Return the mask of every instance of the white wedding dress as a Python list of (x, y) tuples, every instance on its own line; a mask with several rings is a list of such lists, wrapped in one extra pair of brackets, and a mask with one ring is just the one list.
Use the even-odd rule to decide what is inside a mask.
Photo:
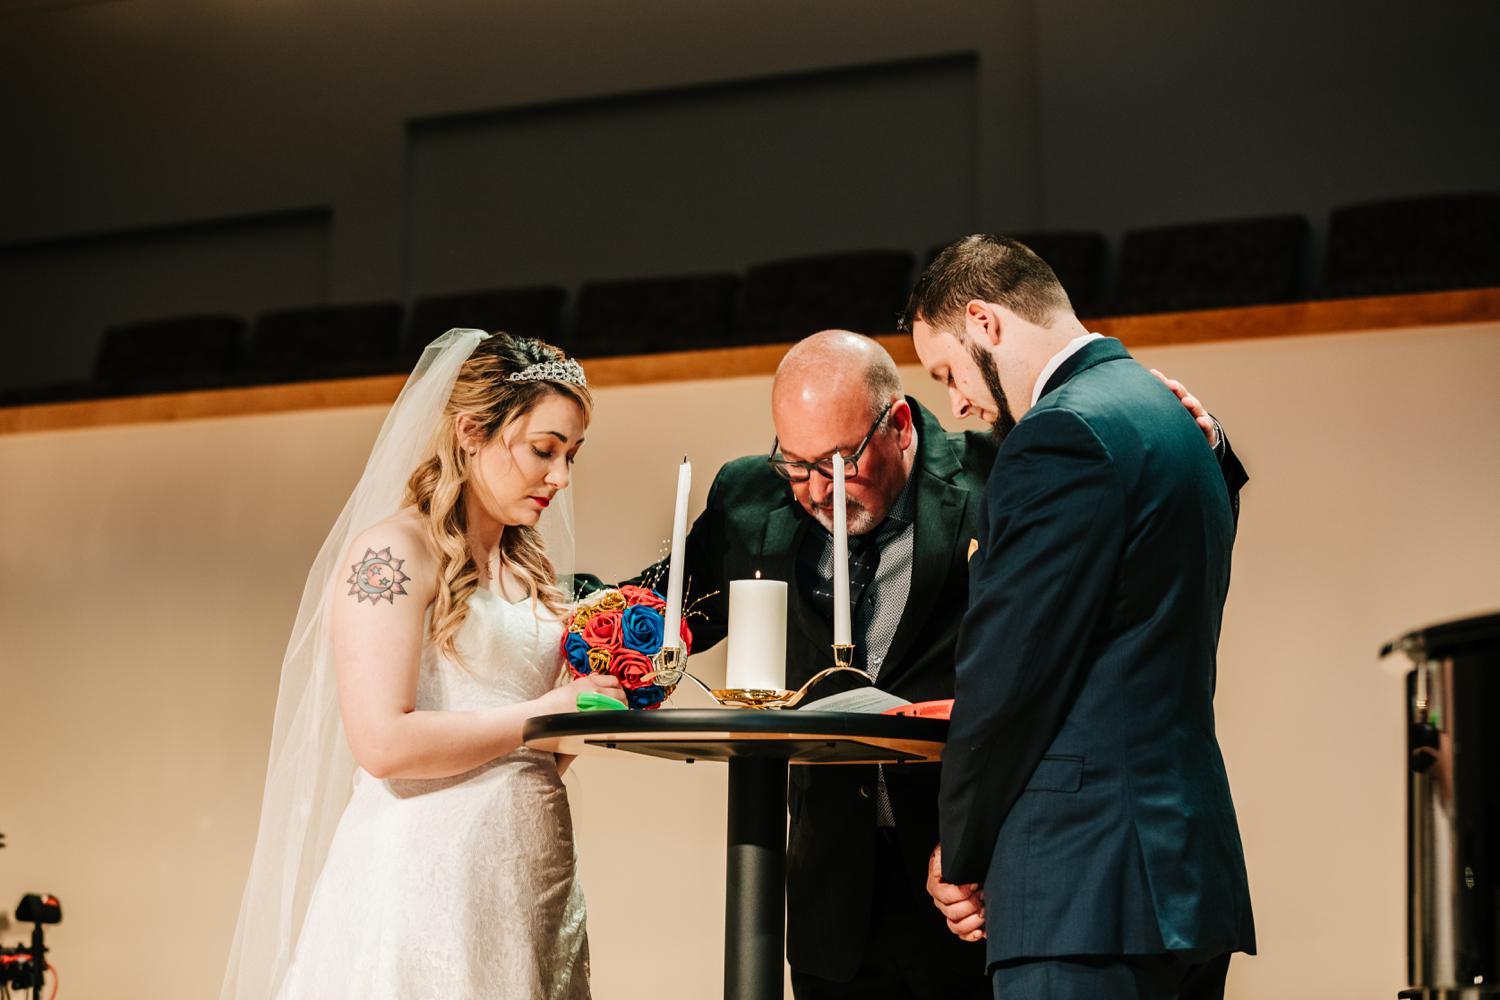
[[(313, 893), (280, 1000), (467, 1000), (588, 1000), (589, 966), (583, 897), (576, 877), (573, 833), (566, 793), (551, 754), (523, 748), (461, 775), (435, 780), (376, 779), (360, 769)], [(512, 603), (482, 588), (474, 593), (455, 645), (465, 662), (458, 665), (429, 644), (424, 650), (417, 696), (418, 709), (468, 710), (538, 698), (554, 686), (559, 674), (562, 624), (537, 617), (529, 600)]]

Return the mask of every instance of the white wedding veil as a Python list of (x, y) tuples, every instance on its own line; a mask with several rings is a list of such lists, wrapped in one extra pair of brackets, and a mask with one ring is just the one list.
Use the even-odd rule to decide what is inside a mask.
[[(433, 449), (439, 423), (462, 365), (489, 334), (473, 329), (453, 329), (431, 343), (425, 350), (382, 425), (361, 478), (320, 549), (310, 571), (283, 663), (257, 838), (223, 982), (220, 1000), (273, 1000), (286, 974), (313, 888), (349, 795), (356, 766), (344, 737), (337, 704), (329, 619), (329, 600), (344, 595), (350, 568), (343, 563), (353, 539), (363, 530), (395, 513), (402, 503), (408, 477)], [(570, 493), (559, 493), (538, 524), (565, 597), (572, 597), (573, 533)]]

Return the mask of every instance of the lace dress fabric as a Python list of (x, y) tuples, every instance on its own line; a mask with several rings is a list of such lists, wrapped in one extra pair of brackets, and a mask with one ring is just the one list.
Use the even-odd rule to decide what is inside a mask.
[[(464, 774), (435, 780), (377, 779), (360, 770), (316, 886), (290, 968), (279, 995), (282, 1000), (397, 1000), (495, 998), (502, 1000), (589, 1000), (589, 968), (583, 896), (576, 877), (573, 833), (566, 794), (551, 754), (523, 748)], [(562, 624), (536, 617), (529, 600), (512, 604), (483, 588), (470, 597), (469, 612), (456, 641), (464, 666), (425, 647), (418, 686), (417, 708), (463, 710), (499, 706), (539, 697), (556, 684)]]

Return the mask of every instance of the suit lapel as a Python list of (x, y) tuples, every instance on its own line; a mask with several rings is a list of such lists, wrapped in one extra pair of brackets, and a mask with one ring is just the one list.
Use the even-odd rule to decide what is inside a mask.
[(884, 660), (891, 668), (889, 673), (882, 667), (879, 686), (887, 689), (911, 666), (910, 649), (927, 622), (941, 593), (962, 539), (959, 538), (970, 493), (952, 481), (963, 469), (936, 417), (914, 404), (920, 459), (915, 473), (917, 490), (914, 523), (915, 527), (911, 583), (907, 602)]
[(960, 541), (959, 537), (969, 494), (966, 490), (929, 474), (924, 469), (917, 498), (912, 572), (909, 596), (884, 661), (892, 667), (888, 674), (883, 666), (880, 676), (880, 687), (888, 689), (912, 663), (909, 654), (912, 644), (930, 618), (935, 604), (942, 592)]
[(1118, 339), (1105, 337), (1086, 344), (1061, 364), (1048, 379), (1038, 397), (1038, 401), (1082, 371), (1108, 361), (1132, 358)]

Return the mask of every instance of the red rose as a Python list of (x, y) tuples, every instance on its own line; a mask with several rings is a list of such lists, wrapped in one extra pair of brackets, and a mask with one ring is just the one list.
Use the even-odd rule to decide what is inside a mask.
[(622, 613), (618, 609), (595, 614), (585, 626), (582, 636), (591, 648), (598, 648), (615, 650), (620, 648), (622, 641), (620, 625)]
[(620, 592), (631, 605), (642, 605), (660, 610), (665, 608), (667, 602), (651, 589), (632, 585), (624, 585), (619, 588)]
[(655, 668), (650, 659), (638, 651), (629, 649), (622, 649), (614, 654), (611, 664), (610, 672), (619, 679), (622, 687), (628, 690), (649, 686), (655, 681), (646, 679), (647, 675), (653, 672)]
[(680, 624), (680, 634), (682, 641), (682, 647), (685, 653), (690, 653), (692, 646), (692, 633), (685, 615)]

